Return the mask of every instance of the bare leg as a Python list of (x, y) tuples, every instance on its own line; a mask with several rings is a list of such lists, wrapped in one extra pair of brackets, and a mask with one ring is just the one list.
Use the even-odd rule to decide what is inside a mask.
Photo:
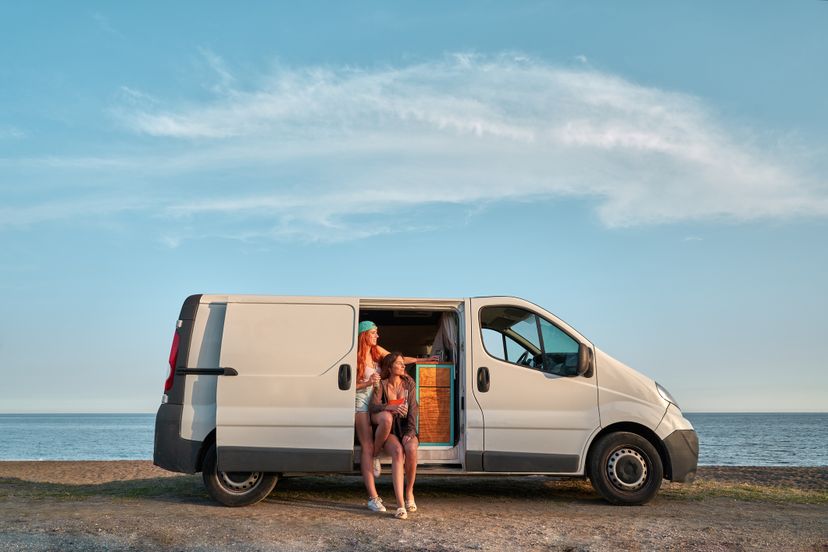
[(358, 438), (361, 447), (360, 468), (364, 481), (365, 486), (369, 499), (378, 496), (373, 475), (372, 463), (373, 449), (373, 442), (369, 413), (365, 412), (356, 412), (355, 417), (355, 425)]
[(384, 411), (373, 414), (372, 418), (377, 427), (373, 442), (373, 456), (378, 456), (383, 449), (385, 443), (390, 434), (393, 421), (393, 415), (387, 411)]
[(392, 478), (393, 486), (398, 506), (398, 508), (404, 508), (404, 458), (403, 449), (399, 441), (395, 435), (390, 435), (385, 443), (384, 449), (392, 457)]
[(413, 488), (416, 477), (416, 472), (418, 460), (418, 437), (413, 437), (407, 440), (404, 447), (405, 463), (405, 478), (406, 482), (405, 489), (405, 497), (408, 502), (414, 502)]

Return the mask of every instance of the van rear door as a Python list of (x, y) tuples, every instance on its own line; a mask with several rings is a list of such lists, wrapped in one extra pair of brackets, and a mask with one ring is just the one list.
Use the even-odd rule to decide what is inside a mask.
[(219, 364), (226, 374), (218, 378), (216, 412), (218, 469), (222, 471), (260, 471), (345, 472), (353, 469), (354, 412), (356, 359), (356, 330), (358, 300), (354, 298), (312, 298), (298, 297), (257, 299), (253, 297), (227, 303)]

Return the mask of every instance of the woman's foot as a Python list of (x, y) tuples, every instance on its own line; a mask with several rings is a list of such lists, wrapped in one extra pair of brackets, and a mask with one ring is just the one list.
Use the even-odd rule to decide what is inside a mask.
[(407, 513), (406, 508), (402, 507), (398, 507), (394, 516), (394, 517), (398, 519), (407, 519), (408, 517)]
[(406, 500), (405, 505), (408, 511), (412, 512), (416, 512), (417, 510), (417, 506), (415, 502), (413, 497), (410, 497), (412, 498)]
[(381, 475), (381, 464), (379, 456), (374, 456), (373, 459), (373, 475), (376, 479), (377, 478)]
[(386, 512), (386, 509), (382, 502), (382, 499), (378, 496), (369, 499), (368, 504), (369, 509), (375, 512)]

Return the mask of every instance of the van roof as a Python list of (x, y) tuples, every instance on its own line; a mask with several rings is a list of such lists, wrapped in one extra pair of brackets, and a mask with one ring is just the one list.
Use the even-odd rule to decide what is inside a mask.
[(356, 297), (334, 296), (298, 296), (276, 295), (257, 295), (235, 294), (226, 295), (216, 294), (206, 294), (201, 296), (199, 301), (201, 304), (220, 303), (272, 303), (284, 301), (318, 303), (348, 301), (358, 301), (361, 307), (424, 308), (457, 308), (464, 302), (465, 298), (412, 298), (390, 297)]

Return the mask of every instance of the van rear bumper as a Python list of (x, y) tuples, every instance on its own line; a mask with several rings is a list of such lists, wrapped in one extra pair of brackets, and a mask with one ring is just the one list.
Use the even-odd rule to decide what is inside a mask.
[(198, 461), (202, 443), (198, 441), (187, 440), (180, 437), (180, 425), (183, 406), (179, 404), (162, 404), (159, 408), (156, 416), (154, 442), (153, 463), (162, 468), (173, 472), (194, 473), (198, 472)]
[(677, 430), (673, 432), (668, 436), (663, 441), (669, 455), (671, 467), (671, 475), (670, 479), (674, 482), (684, 483), (685, 482), (689, 483), (694, 480), (697, 470), (699, 447), (698, 436), (694, 430), (691, 429), (687, 430)]

